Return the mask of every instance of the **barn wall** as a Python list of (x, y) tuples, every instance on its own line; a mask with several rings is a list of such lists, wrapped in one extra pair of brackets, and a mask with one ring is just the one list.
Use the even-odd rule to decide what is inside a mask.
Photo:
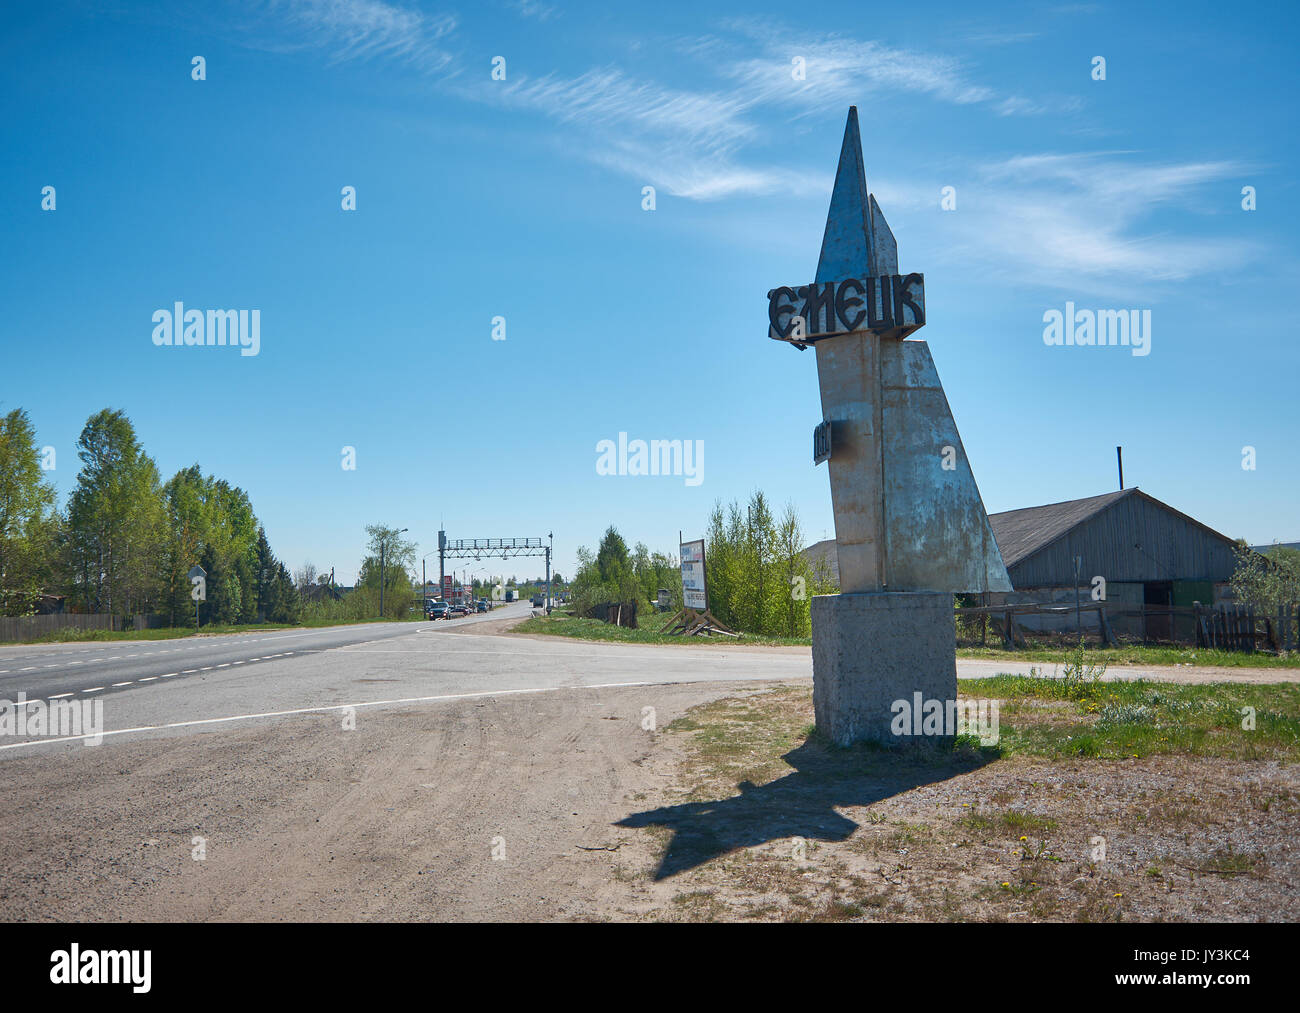
[(1235, 566), (1232, 545), (1141, 495), (1127, 495), (1066, 534), (1063, 538), (1016, 564), (1009, 571), (1014, 588), (1074, 586), (1073, 556), (1082, 556), (1080, 583), (1089, 583), (1094, 575), (1104, 576), (1108, 583), (1180, 580), (1227, 581)]

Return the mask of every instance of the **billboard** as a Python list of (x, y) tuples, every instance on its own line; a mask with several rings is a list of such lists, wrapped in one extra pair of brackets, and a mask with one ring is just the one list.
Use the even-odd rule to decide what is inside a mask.
[(704, 539), (680, 543), (681, 570), (684, 608), (702, 612), (708, 609), (705, 570), (705, 556)]

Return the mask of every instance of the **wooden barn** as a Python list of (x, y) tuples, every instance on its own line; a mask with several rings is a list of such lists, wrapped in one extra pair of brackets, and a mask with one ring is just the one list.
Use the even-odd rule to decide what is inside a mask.
[[(1092, 497), (989, 515), (991, 525), (1015, 592), (990, 596), (990, 604), (1029, 602), (1073, 604), (1077, 584), (1087, 602), (1098, 577), (1104, 580), (1105, 600), (1115, 606), (1117, 631), (1154, 639), (1169, 639), (1173, 633), (1169, 615), (1151, 615), (1144, 617), (1117, 615), (1122, 608), (1210, 605), (1224, 599), (1235, 564), (1235, 541), (1135, 487)], [(1054, 617), (1039, 617), (1043, 628), (1052, 628)], [(1192, 636), (1191, 629), (1178, 632), (1181, 637)], [(1073, 616), (1055, 622), (1073, 623)]]
[[(1105, 599), (1113, 608), (1112, 624), (1118, 633), (1157, 639), (1193, 637), (1194, 630), (1173, 630), (1170, 615), (1124, 613), (1125, 609), (1188, 607), (1198, 602), (1206, 606), (1224, 600), (1235, 563), (1233, 540), (1135, 487), (1097, 496), (993, 514), (988, 518), (1015, 591), (988, 595), (988, 605), (1028, 603), (1074, 605), (1077, 586), (1082, 600), (1089, 603), (1096, 578), (1103, 578)], [(1074, 628), (1075, 616), (1026, 616), (1018, 622), (1030, 629)], [(822, 557), (837, 576), (834, 540), (824, 540), (804, 551), (813, 562)], [(1086, 615), (1085, 624), (1096, 625), (1096, 614)]]

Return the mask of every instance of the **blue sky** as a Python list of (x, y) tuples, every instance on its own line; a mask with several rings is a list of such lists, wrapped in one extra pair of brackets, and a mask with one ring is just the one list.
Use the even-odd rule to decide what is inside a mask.
[[(833, 533), (827, 476), (811, 463), (811, 428), (821, 418), (814, 357), (766, 338), (767, 289), (813, 279), (847, 107), (859, 106), (867, 177), (898, 239), (900, 270), (925, 273), (928, 341), (989, 512), (1096, 494), (1115, 488), (1115, 445), (1124, 445), (1126, 480), (1228, 535), (1258, 542), (1300, 539), (1300, 481), (1296, 467), (1296, 14), (1289, 3), (1253, 13), (1216, 3), (972, 5), (488, 3), (443, 6), (374, 0), (259, 4), (49, 4), (5, 11), (0, 63), (4, 263), (0, 278), (0, 408), (24, 407), (59, 461), (52, 477), (64, 497), (76, 482), (75, 440), (88, 415), (107, 405), (125, 410), (165, 477), (192, 463), (246, 488), (279, 556), (354, 576), (369, 522), (395, 523), (432, 552), (441, 520), (452, 538), (554, 534), (560, 572), (609, 524), (659, 550), (700, 533), (711, 505), (763, 489), (777, 505), (795, 501), (810, 541)], [(151, 314), (180, 300), (189, 308), (261, 310), (261, 353), (153, 345)], [(1076, 307), (1152, 310), (1152, 352), (1044, 345), (1043, 313)], [(595, 445), (618, 436), (704, 441), (704, 478), (598, 476)], [(341, 187), (356, 187), (357, 211), (341, 210)], [(42, 187), (56, 187), (56, 211), (41, 210)], [(356, 447), (356, 471), (340, 468), (342, 447)], [(1242, 187), (1256, 188), (1257, 211), (1242, 210)], [(506, 318), (506, 340), (492, 341), (492, 317)], [(656, 187), (656, 209), (642, 210), (642, 187)], [(945, 186), (956, 188), (956, 210), (939, 206)], [(1256, 470), (1241, 468), (1245, 446), (1255, 447)], [(201, 54), (207, 79), (190, 77)]]

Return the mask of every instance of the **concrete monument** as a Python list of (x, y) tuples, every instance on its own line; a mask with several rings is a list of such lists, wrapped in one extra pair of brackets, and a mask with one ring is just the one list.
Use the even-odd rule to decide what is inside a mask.
[(896, 741), (890, 725), (895, 701), (917, 699), (943, 707), (956, 700), (955, 637), (951, 595), (958, 592), (1011, 591), (1011, 585), (926, 341), (904, 339), (925, 324), (924, 277), (918, 273), (899, 274), (896, 241), (865, 179), (856, 106), (849, 113), (815, 280), (812, 284), (780, 287), (769, 292), (769, 337), (815, 350), (824, 420), (814, 430), (814, 462), (828, 462), (842, 593), (812, 599), (814, 702), (818, 729), (841, 745), (864, 739)]

